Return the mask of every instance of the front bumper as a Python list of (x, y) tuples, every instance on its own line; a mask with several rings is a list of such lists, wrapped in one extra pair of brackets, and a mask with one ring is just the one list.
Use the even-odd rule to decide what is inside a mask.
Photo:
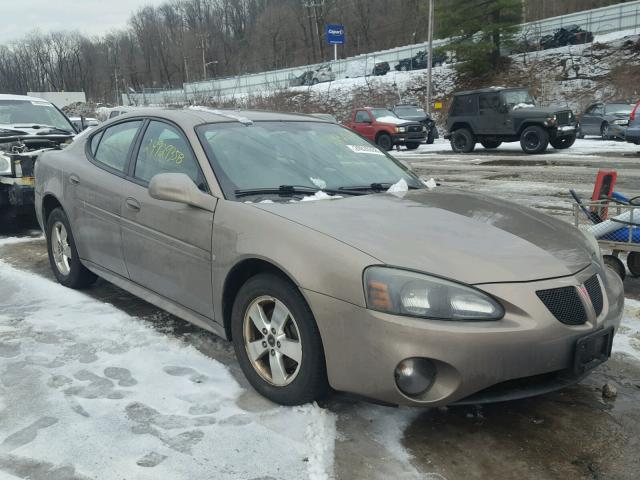
[(425, 141), (427, 136), (427, 132), (421, 131), (423, 132), (417, 132), (399, 133), (393, 134), (393, 139), (394, 145), (403, 145), (407, 143), (421, 143)]
[(620, 139), (625, 139), (627, 128), (628, 130), (628, 124), (626, 125), (621, 125), (615, 124), (611, 123), (613, 124), (609, 124), (609, 133), (611, 137), (622, 138)]
[(17, 178), (9, 177), (0, 177), (0, 210), (3, 211), (9, 210), (15, 213), (25, 213), (34, 209), (34, 194), (33, 177), (27, 177)]
[[(575, 275), (552, 280), (512, 284), (492, 284), (479, 287), (500, 300), (505, 307), (506, 315), (502, 320), (490, 322), (456, 322), (427, 320), (386, 314), (369, 310), (331, 297), (305, 290), (305, 295), (317, 320), (324, 346), (329, 382), (334, 389), (353, 393), (388, 403), (430, 407), (462, 402), (473, 395), (507, 381), (566, 371), (573, 366), (576, 340), (600, 328), (618, 327), (622, 315), (624, 296), (621, 280), (607, 269), (595, 265)], [(582, 285), (595, 271), (599, 274), (605, 295), (602, 314), (582, 325), (572, 326), (559, 322), (536, 296), (534, 291), (571, 285)], [(432, 388), (417, 397), (408, 397), (397, 388), (394, 376), (395, 368), (404, 358), (430, 358), (436, 366), (436, 376)], [(533, 394), (525, 392), (520, 397)], [(557, 389), (567, 383), (559, 383)]]
[(577, 131), (577, 125), (573, 124), (574, 125), (566, 125), (558, 126), (553, 129), (553, 133), (555, 137), (574, 136), (576, 135)]

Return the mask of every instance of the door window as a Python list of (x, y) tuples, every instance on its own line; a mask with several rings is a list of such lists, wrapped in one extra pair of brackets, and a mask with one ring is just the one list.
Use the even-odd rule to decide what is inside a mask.
[(497, 113), (499, 109), (500, 103), (500, 98), (497, 93), (479, 94), (479, 108), (482, 113), (488, 114), (493, 113)]
[(356, 123), (370, 123), (370, 118), (369, 114), (365, 111), (358, 111), (356, 114), (356, 120), (355, 118)]
[[(121, 123), (108, 128), (104, 131), (94, 154), (94, 159), (98, 162), (119, 172), (123, 172), (127, 161), (132, 144), (141, 125), (142, 120)], [(91, 147), (93, 152), (93, 140), (97, 137), (93, 137)]]
[(151, 121), (144, 134), (140, 147), (135, 167), (134, 177), (148, 183), (155, 175), (163, 173), (183, 173), (190, 177), (202, 190), (206, 189), (203, 175), (202, 175), (196, 159), (189, 145), (188, 141), (180, 131), (171, 125), (157, 121)]

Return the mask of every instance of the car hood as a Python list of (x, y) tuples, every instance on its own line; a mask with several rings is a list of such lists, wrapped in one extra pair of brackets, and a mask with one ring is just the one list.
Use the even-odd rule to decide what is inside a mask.
[(561, 110), (568, 110), (566, 109), (549, 107), (549, 108), (524, 106), (520, 107), (511, 109), (510, 115), (514, 117), (526, 118), (537, 117), (542, 117), (546, 118)]
[(585, 237), (570, 224), (519, 205), (485, 196), (454, 190), (430, 191), (426, 189), (403, 194), (378, 194), (312, 202), (260, 204), (254, 206), (332, 237), (374, 257), (382, 263), (425, 272), (472, 284), (502, 282), (519, 282), (566, 276), (576, 273), (592, 263), (591, 249)]
[(377, 123), (406, 126), (407, 125), (419, 123), (419, 122), (412, 121), (401, 118), (389, 116), (384, 116), (376, 119)]
[(429, 118), (425, 115), (419, 115), (413, 116), (407, 115), (403, 115), (399, 117), (401, 118), (401, 119), (413, 122), (423, 122), (427, 120)]

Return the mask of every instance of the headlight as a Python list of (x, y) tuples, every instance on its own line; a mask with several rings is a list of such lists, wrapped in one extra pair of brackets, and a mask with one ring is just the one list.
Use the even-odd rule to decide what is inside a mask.
[(12, 174), (11, 161), (11, 159), (7, 156), (1, 153), (0, 154), (0, 175), (8, 175)]
[(613, 124), (620, 125), (628, 125), (628, 120), (624, 120), (620, 119), (621, 120), (616, 120), (612, 121)]
[(427, 131), (427, 127), (425, 126), (423, 126), (422, 129), (423, 132), (426, 132)]
[(396, 133), (405, 133), (406, 131), (406, 127), (396, 127), (395, 129)]
[(367, 308), (387, 313), (442, 320), (498, 320), (504, 316), (504, 309), (496, 300), (478, 289), (448, 280), (419, 273), (386, 267), (375, 266), (365, 269), (364, 284)]
[(544, 122), (548, 125), (552, 125), (556, 123), (556, 115), (552, 115), (552, 116), (546, 118), (546, 122)]

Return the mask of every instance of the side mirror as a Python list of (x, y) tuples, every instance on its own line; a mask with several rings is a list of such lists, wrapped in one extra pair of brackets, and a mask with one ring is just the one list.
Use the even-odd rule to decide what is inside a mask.
[(165, 173), (156, 175), (152, 178), (148, 188), (149, 195), (154, 199), (181, 203), (212, 212), (215, 210), (216, 202), (215, 198), (200, 191), (193, 181), (186, 174), (180, 173)]

